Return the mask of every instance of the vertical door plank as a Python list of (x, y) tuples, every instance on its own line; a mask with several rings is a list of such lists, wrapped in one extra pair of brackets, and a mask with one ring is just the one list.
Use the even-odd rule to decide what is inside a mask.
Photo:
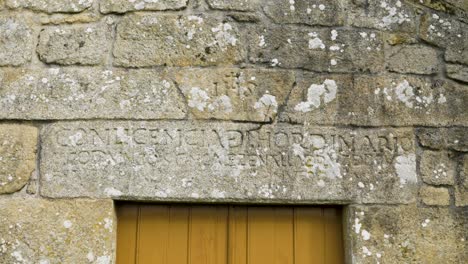
[(296, 260), (295, 264), (326, 264), (325, 259), (325, 223), (323, 217), (323, 208), (295, 208), (295, 260)]
[(201, 207), (193, 206), (191, 212), (190, 235), (189, 233), (190, 240), (189, 244), (190, 248), (189, 253), (189, 264), (217, 264), (226, 263), (227, 259), (227, 229), (228, 207), (211, 206), (205, 206)]
[(139, 207), (135, 204), (125, 204), (121, 205), (117, 211), (118, 222), (117, 231), (117, 264), (127, 264), (135, 262), (136, 253), (138, 216), (138, 211)]
[(137, 263), (145, 264), (146, 263), (167, 263), (167, 256), (169, 233), (169, 210), (168, 206), (141, 205), (140, 210), (141, 210), (140, 215), (138, 247)]
[(231, 206), (229, 209), (229, 214), (228, 253), (229, 257), (228, 264), (247, 264), (247, 207)]
[(274, 233), (272, 232), (274, 228), (274, 224), (272, 220), (274, 218), (274, 214), (271, 208), (253, 207), (248, 207), (248, 247), (247, 251), (248, 257), (248, 264), (270, 264), (275, 262), (275, 258), (273, 254), (274, 240)]
[(327, 264), (340, 264), (344, 263), (344, 256), (343, 247), (342, 232), (341, 211), (337, 208), (324, 208), (325, 233), (325, 256)]
[(294, 232), (293, 209), (291, 208), (284, 208), (279, 207), (270, 209), (274, 211), (274, 219), (270, 220), (274, 222), (274, 244), (273, 253), (275, 257), (275, 264), (294, 264), (294, 240), (293, 236)]
[(168, 257), (167, 264), (187, 264), (188, 244), (188, 232), (189, 210), (188, 206), (170, 206), (169, 217), (169, 227), (168, 250), (167, 255)]

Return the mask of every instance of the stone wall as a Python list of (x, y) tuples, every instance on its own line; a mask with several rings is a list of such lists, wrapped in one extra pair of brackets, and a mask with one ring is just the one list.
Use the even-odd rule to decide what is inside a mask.
[(113, 200), (293, 204), (343, 204), (347, 263), (466, 263), (468, 255), (468, 2), (463, 0), (113, 0), (0, 0), (0, 199), (0, 263), (115, 263), (116, 218)]

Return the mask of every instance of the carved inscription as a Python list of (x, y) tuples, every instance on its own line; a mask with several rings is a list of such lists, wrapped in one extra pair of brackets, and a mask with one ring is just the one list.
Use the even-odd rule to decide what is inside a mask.
[(42, 167), (45, 192), (49, 185), (61, 183), (79, 193), (89, 189), (80, 187), (79, 180), (86, 182), (93, 178), (100, 186), (96, 186), (98, 194), (108, 194), (115, 190), (114, 195), (146, 196), (181, 197), (181, 184), (196, 197), (208, 192), (208, 197), (216, 189), (219, 195), (211, 198), (225, 198), (254, 195), (257, 187), (268, 186), (267, 194), (257, 194), (266, 198), (276, 198), (278, 189), (285, 195), (295, 191), (304, 192), (298, 184), (312, 185), (316, 188), (327, 183), (335, 185), (338, 196), (345, 186), (343, 182), (353, 182), (353, 177), (385, 182), (390, 179), (392, 184), (400, 185), (394, 164), (397, 157), (405, 157), (414, 153), (414, 141), (411, 133), (404, 131), (373, 129), (355, 131), (328, 127), (308, 127), (288, 125), (262, 126), (252, 124), (173, 122), (88, 122), (55, 125), (47, 129), (47, 142)]

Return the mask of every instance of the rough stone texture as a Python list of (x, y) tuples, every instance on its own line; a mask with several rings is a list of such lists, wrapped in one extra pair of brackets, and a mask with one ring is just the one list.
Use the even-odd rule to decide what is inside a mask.
[(353, 26), (367, 28), (373, 28), (383, 30), (392, 31), (415, 32), (417, 20), (416, 9), (404, 1), (396, 0), (370, 0), (366, 1), (360, 0), (349, 1), (348, 19), (348, 23)]
[(54, 201), (42, 199), (28, 198), (7, 198), (1, 197), (0, 202), (0, 250), (0, 263), (48, 263), (52, 264), (65, 263), (114, 263), (116, 223), (112, 201), (108, 200), (95, 201), (85, 200), (58, 200)]
[(210, 16), (189, 16), (142, 14), (136, 14), (124, 17), (117, 27), (117, 37), (114, 48), (115, 64), (119, 66), (136, 67), (161, 65), (174, 66), (192, 66), (225, 65), (235, 64), (243, 60), (245, 56), (245, 50), (242, 46), (243, 44), (239, 37), (238, 31), (235, 25)]
[(34, 32), (27, 17), (3, 16), (0, 16), (0, 66), (8, 66), (6, 65), (18, 66), (30, 61), (33, 50), (33, 44)]
[(6, 0), (6, 3), (9, 8), (23, 8), (49, 13), (54, 13), (58, 12), (65, 13), (76, 13), (81, 12), (91, 7), (94, 0)]
[(275, 1), (265, 1), (264, 6), (265, 14), (275, 22), (278, 23), (291, 24), (296, 23), (312, 25), (323, 25), (327, 26), (340, 25), (344, 24), (345, 12), (342, 1), (336, 0), (312, 0), (314, 1), (306, 0), (297, 0), (293, 1), (289, 0), (277, 0)]
[(211, 69), (198, 69), (174, 71), (172, 74), (177, 85), (185, 96), (190, 110), (194, 117), (198, 119), (213, 119), (247, 121), (252, 121), (259, 122), (270, 121), (275, 118), (280, 106), (284, 105), (286, 98), (293, 86), (295, 79), (293, 72), (277, 70), (264, 70), (229, 68), (220, 68), (215, 70)]
[(27, 119), (70, 119), (95, 118), (174, 119), (180, 119), (185, 117), (187, 112), (183, 97), (179, 92), (175, 84), (166, 73), (160, 70), (110, 70), (75, 68), (51, 68), (47, 69), (35, 70), (5, 69), (0, 71), (0, 118)]
[(426, 183), (434, 185), (452, 185), (455, 183), (456, 163), (449, 156), (449, 152), (443, 151), (434, 151), (426, 150), (421, 154), (420, 167), (420, 173), (423, 180)]
[(35, 127), (27, 125), (16, 125), (0, 124), (0, 194), (11, 193), (15, 192), (23, 188), (30, 178), (32, 173), (36, 168), (37, 129)]
[(460, 166), (461, 167), (459, 176), (458, 183), (455, 187), (455, 205), (458, 206), (468, 206), (468, 155), (464, 155), (461, 163)]
[(336, 202), (351, 201), (390, 203), (405, 203), (414, 201), (417, 181), (415, 152), (413, 134), (407, 129), (357, 129), (319, 128), (287, 125), (263, 126), (250, 124), (175, 122), (77, 122), (51, 125), (44, 128), (44, 146), (41, 158), (41, 194), (50, 197), (111, 197), (123, 199), (174, 200), (235, 201), (294, 202)]
[(419, 194), (422, 201), (425, 205), (434, 206), (434, 205), (439, 206), (446, 206), (450, 205), (450, 196), (449, 192), (447, 188), (441, 187), (422, 186), (420, 189)]
[(40, 35), (37, 51), (41, 60), (47, 63), (53, 63), (67, 65), (77, 64), (86, 65), (95, 65), (103, 63), (108, 53), (110, 42), (110, 31), (105, 25), (83, 24), (85, 25), (71, 26), (49, 27), (42, 31)]
[(188, 0), (168, 0), (160, 1), (136, 0), (132, 1), (126, 0), (101, 0), (100, 3), (100, 11), (103, 13), (124, 13), (130, 11), (138, 11), (143, 10), (148, 11), (155, 10), (153, 11), (164, 10), (174, 10), (186, 8)]
[(445, 48), (445, 58), (447, 61), (452, 62), (468, 64), (468, 43), (466, 40), (468, 37), (468, 28), (466, 24), (443, 15), (433, 13), (431, 14), (428, 13), (421, 18), (420, 33), (420, 37), (426, 41), (432, 44)]
[(282, 26), (268, 27), (257, 25), (252, 25), (244, 28), (246, 37), (249, 42), (249, 58), (251, 62), (267, 64), (272, 67), (295, 68), (302, 68), (317, 71), (342, 72), (359, 72), (364, 71), (377, 72), (382, 70), (384, 65), (383, 46), (382, 35), (378, 32), (366, 30), (357, 30), (313, 28)]
[(382, 206), (352, 206), (349, 211), (348, 226), (348, 231), (350, 235), (349, 243), (350, 251), (350, 263), (368, 264), (366, 263), (439, 263), (443, 264), (464, 263), (468, 257), (467, 242), (468, 216), (462, 210), (458, 211), (442, 208), (418, 208), (413, 205), (396, 207)]
[(456, 186), (455, 189), (455, 205), (461, 207), (467, 207), (468, 205), (468, 188), (467, 188), (463, 186)]
[(468, 128), (464, 127), (456, 127), (452, 128), (420, 128), (416, 130), (416, 134), (418, 138), (420, 143), (425, 147), (433, 149), (447, 149), (459, 151), (464, 152), (468, 152)]
[(207, 0), (209, 7), (213, 9), (224, 10), (246, 11), (252, 11), (258, 8), (260, 5), (261, 0)]
[(447, 64), (446, 66), (446, 70), (448, 77), (456, 80), (468, 83), (468, 66), (453, 64)]
[(439, 71), (439, 67), (438, 54), (436, 49), (430, 47), (419, 45), (412, 45), (408, 46), (404, 45), (399, 45), (390, 48), (387, 57), (387, 70), (400, 73), (430, 74), (435, 73)]

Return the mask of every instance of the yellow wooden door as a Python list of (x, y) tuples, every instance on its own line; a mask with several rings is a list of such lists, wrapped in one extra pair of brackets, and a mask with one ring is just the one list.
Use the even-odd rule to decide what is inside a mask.
[(299, 207), (262, 207), (240, 206), (206, 206), (184, 205), (155, 205), (126, 203), (118, 206), (117, 264), (340, 264), (344, 263), (341, 220), (341, 210), (337, 208)]

